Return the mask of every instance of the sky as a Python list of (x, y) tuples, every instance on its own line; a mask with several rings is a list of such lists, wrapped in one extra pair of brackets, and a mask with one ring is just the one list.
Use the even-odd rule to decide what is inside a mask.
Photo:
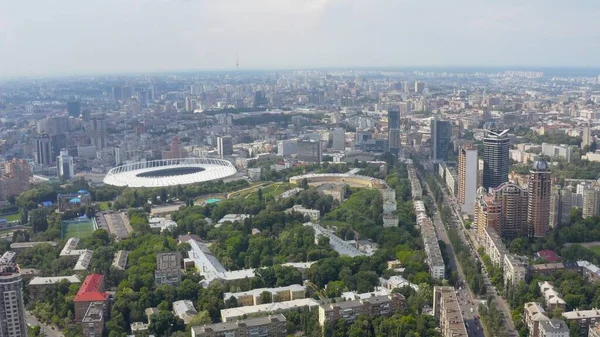
[(234, 70), (238, 54), (240, 70), (344, 67), (483, 66), (600, 67), (600, 0), (557, 1), (551, 0), (260, 0), (0, 0), (0, 76), (63, 75), (146, 72), (177, 70)]

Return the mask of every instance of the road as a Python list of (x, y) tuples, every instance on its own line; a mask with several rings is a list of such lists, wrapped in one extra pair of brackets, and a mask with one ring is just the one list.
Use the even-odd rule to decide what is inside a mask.
[[(469, 336), (480, 337), (485, 337), (484, 331), (478, 318), (479, 317), (478, 308), (478, 299), (465, 281), (465, 276), (459, 263), (457, 263), (456, 258), (453, 251), (452, 246), (447, 234), (447, 230), (440, 217), (440, 214), (436, 203), (434, 202), (435, 211), (432, 219), (438, 239), (446, 243), (446, 248), (449, 261), (449, 267), (453, 270), (457, 270), (459, 277), (457, 284), (461, 286), (457, 292), (457, 297), (463, 318), (466, 324)], [(421, 175), (422, 186), (423, 184), (426, 189), (429, 196), (433, 195), (428, 185)]]
[[(479, 245), (475, 237), (473, 229), (469, 230), (464, 230), (464, 223), (459, 211), (460, 209), (455, 199), (449, 195), (447, 190), (443, 184), (436, 180), (437, 184), (444, 193), (444, 196), (442, 204), (451, 209), (453, 216), (452, 223), (448, 225), (456, 227), (462, 241), (471, 248), (471, 253), (478, 258), (482, 265), (483, 265), (482, 257), (478, 254), (477, 249)], [(485, 297), (479, 299), (484, 300), (491, 296), (499, 305), (504, 317), (503, 323), (504, 323), (508, 336), (519, 336), (511, 317), (511, 311), (505, 300), (500, 296), (498, 294), (491, 282), (489, 276), (484, 267), (484, 271), (483, 275), (487, 293)], [(423, 167), (432, 174), (435, 175), (433, 168), (433, 164), (429, 161), (423, 162)], [(439, 212), (436, 212), (436, 222), (441, 221), (439, 217)], [(445, 233), (446, 228), (442, 225), (442, 227)], [(426, 181), (422, 180), (426, 186)], [(430, 194), (429, 185), (427, 187)]]
[(31, 326), (39, 326), (41, 327), (41, 331), (45, 336), (50, 337), (64, 337), (64, 335), (55, 326), (54, 328), (42, 323), (34, 316), (29, 312), (27, 310), (25, 313), (26, 319), (26, 323)]

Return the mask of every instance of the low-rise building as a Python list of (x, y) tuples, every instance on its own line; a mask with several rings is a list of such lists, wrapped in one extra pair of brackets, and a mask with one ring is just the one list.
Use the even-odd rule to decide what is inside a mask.
[(544, 321), (540, 322), (539, 327), (540, 337), (569, 337), (570, 330), (566, 323), (562, 320), (556, 319), (551, 319)]
[(481, 243), (484, 249), (485, 253), (489, 256), (491, 261), (495, 266), (502, 267), (504, 262), (504, 256), (509, 252), (506, 248), (500, 237), (492, 227), (488, 227), (484, 229), (485, 235)]
[(319, 322), (322, 327), (329, 323), (335, 322), (340, 319), (350, 322), (354, 321), (359, 315), (374, 316), (391, 316), (404, 306), (404, 297), (399, 294), (393, 294), (391, 295), (370, 297), (363, 299), (326, 304), (319, 306)]
[(600, 323), (596, 322), (593, 326), (589, 326), (588, 337), (600, 337)]
[(529, 336), (534, 337), (540, 337), (540, 323), (549, 320), (544, 309), (540, 303), (534, 302), (529, 302), (524, 304), (524, 313), (523, 317), (526, 325), (529, 331)]
[(41, 241), (39, 242), (24, 242), (12, 243), (10, 246), (11, 250), (16, 251), (16, 252), (35, 247), (35, 246), (40, 245), (46, 244), (56, 248), (57, 244), (57, 243), (50, 241)]
[(191, 329), (191, 337), (237, 337), (258, 336), (283, 337), (287, 335), (286, 326), (286, 319), (284, 315), (280, 314), (276, 314), (263, 317), (258, 317), (229, 322), (218, 323), (200, 326), (193, 326)]
[(251, 306), (247, 306), (235, 308), (223, 309), (221, 311), (221, 318), (222, 322), (230, 322), (241, 319), (245, 319), (249, 317), (264, 316), (272, 314), (283, 313), (289, 311), (307, 309), (318, 307), (320, 303), (310, 297), (306, 299), (301, 299), (284, 302), (280, 302)]
[(235, 222), (243, 223), (244, 219), (252, 217), (248, 214), (228, 214), (221, 218), (215, 226), (215, 227), (219, 227), (225, 223), (228, 222), (234, 223)]
[(261, 295), (265, 292), (270, 293), (272, 298), (272, 302), (282, 302), (305, 298), (306, 290), (306, 286), (295, 284), (289, 286), (273, 288), (260, 288), (251, 290), (244, 292), (224, 293), (224, 300), (226, 301), (232, 297), (236, 299), (239, 306), (249, 306), (262, 304)]
[(194, 317), (198, 315), (198, 311), (195, 308), (192, 302), (188, 300), (179, 300), (172, 303), (173, 310), (173, 314), (183, 320), (185, 324), (188, 324)]
[(562, 298), (559, 292), (555, 290), (554, 286), (547, 281), (543, 281), (538, 283), (539, 287), (540, 287), (540, 291), (544, 297), (547, 311), (552, 312), (558, 308), (564, 312), (566, 308), (566, 302)]
[(81, 322), (90, 306), (93, 302), (103, 302), (104, 306), (103, 307), (105, 311), (104, 314), (107, 315), (109, 308), (109, 295), (104, 290), (104, 276), (100, 274), (91, 274), (87, 276), (74, 299), (75, 317), (76, 322)]
[(71, 276), (43, 277), (35, 277), (29, 282), (28, 287), (28, 291), (30, 299), (34, 299), (42, 292), (46, 289), (54, 287), (61, 282), (66, 282), (70, 284), (75, 283), (80, 283), (81, 281), (78, 275), (73, 275)]
[(453, 287), (445, 286), (435, 286), (433, 292), (433, 301), (434, 317), (436, 318), (436, 322), (440, 327), (442, 337), (468, 337), (467, 331), (461, 309), (456, 296), (456, 291)]
[(593, 264), (593, 263), (586, 261), (577, 261), (577, 265), (581, 270), (584, 276), (590, 281), (594, 282), (600, 280), (600, 268)]
[(427, 258), (427, 262), (429, 266), (431, 274), (433, 278), (441, 279), (445, 279), (445, 266), (439, 245), (437, 234), (430, 218), (424, 214), (420, 214), (417, 218), (417, 224), (421, 232), (424, 243), (424, 247)]
[(105, 301), (97, 301), (89, 304), (86, 312), (82, 319), (81, 323), (83, 335), (85, 337), (98, 337), (103, 335), (104, 328), (104, 324), (106, 319), (106, 315), (108, 311), (106, 307), (109, 304)]
[(320, 218), (320, 211), (318, 210), (304, 208), (302, 205), (294, 205), (294, 206), (286, 210), (285, 212), (289, 214), (292, 213), (299, 213), (309, 217), (311, 221), (318, 221)]
[(174, 285), (178, 285), (181, 281), (182, 277), (181, 266), (181, 254), (178, 252), (170, 252), (166, 253), (158, 253), (156, 257), (157, 261), (157, 266), (155, 272), (155, 283), (158, 285), (165, 284)]
[(166, 230), (171, 230), (175, 228), (177, 228), (177, 224), (175, 221), (160, 217), (155, 217), (148, 219), (149, 225), (151, 229), (152, 230), (156, 232), (163, 232)]
[(588, 329), (590, 326), (594, 326), (598, 322), (600, 322), (600, 309), (591, 309), (589, 310), (576, 310), (568, 312), (563, 312), (562, 316), (567, 322), (576, 321), (579, 325), (584, 336), (587, 335)]
[(120, 250), (115, 253), (113, 261), (112, 266), (113, 267), (119, 270), (125, 270), (127, 263), (129, 252), (125, 250)]

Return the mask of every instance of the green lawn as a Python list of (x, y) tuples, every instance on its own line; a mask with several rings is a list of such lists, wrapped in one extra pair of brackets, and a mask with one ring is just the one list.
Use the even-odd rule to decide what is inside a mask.
[(108, 203), (108, 201), (100, 201), (96, 203), (98, 204), (98, 206), (100, 210), (100, 211), (104, 211), (109, 210)]
[(14, 214), (4, 215), (0, 216), (0, 219), (4, 218), (8, 221), (16, 221), (21, 219), (21, 214), (19, 213), (12, 213)]
[(600, 246), (597, 246), (593, 247), (589, 247), (588, 249), (599, 255), (600, 255)]
[(93, 225), (91, 221), (79, 222), (74, 222), (66, 221), (62, 223), (63, 234), (63, 238), (66, 239), (74, 237), (82, 239), (83, 238), (91, 237), (94, 231), (93, 229)]

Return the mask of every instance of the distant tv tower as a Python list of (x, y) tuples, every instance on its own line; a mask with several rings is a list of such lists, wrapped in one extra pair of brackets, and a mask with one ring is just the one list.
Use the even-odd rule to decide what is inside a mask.
[(236, 55), (236, 71), (239, 71), (239, 58), (237, 52)]

